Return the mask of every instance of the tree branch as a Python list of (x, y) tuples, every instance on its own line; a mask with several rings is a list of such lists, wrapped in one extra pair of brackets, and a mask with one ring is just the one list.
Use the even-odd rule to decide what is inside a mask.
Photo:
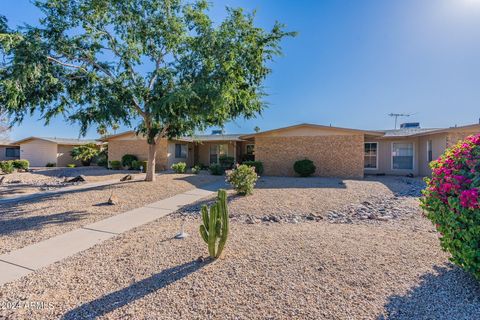
[(47, 56), (47, 58), (48, 60), (64, 66), (81, 70), (86, 73), (88, 73), (88, 69), (87, 71), (84, 67), (64, 62), (61, 61), (53, 57), (49, 56)]

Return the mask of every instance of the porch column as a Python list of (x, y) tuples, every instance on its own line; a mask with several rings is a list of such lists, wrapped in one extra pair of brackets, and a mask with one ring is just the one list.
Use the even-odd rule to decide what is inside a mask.
[(237, 161), (237, 149), (236, 151), (237, 146), (237, 142), (235, 140), (234, 145), (234, 162), (236, 165)]

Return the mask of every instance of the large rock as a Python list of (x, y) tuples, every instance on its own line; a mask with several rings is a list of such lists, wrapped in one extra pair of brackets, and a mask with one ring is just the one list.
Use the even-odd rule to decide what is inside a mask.
[(112, 194), (108, 200), (107, 203), (110, 205), (114, 205), (119, 204), (119, 198), (115, 195)]
[(86, 179), (84, 175), (81, 175), (77, 176), (66, 181), (69, 183), (86, 182)]
[(130, 174), (127, 174), (127, 175), (121, 178), (120, 180), (121, 182), (128, 181), (132, 180), (133, 178), (134, 177)]

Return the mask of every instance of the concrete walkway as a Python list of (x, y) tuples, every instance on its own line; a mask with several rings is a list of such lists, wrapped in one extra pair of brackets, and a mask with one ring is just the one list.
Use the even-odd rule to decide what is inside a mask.
[(175, 211), (182, 207), (212, 195), (221, 187), (225, 187), (224, 181), (211, 184), (182, 193), (169, 198), (152, 203), (146, 206), (122, 213), (100, 221), (84, 226), (80, 228), (25, 247), (2, 255), (0, 255), (0, 285), (10, 282), (41, 268), (85, 250), (97, 244), (129, 230), (155, 220)]

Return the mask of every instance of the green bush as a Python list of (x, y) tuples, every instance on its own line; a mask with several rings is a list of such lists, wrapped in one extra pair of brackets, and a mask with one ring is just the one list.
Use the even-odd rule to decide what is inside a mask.
[(425, 212), (428, 219), (432, 221), (440, 235), (440, 242), (443, 249), (451, 254), (450, 260), (472, 274), (480, 281), (480, 153), (480, 134), (467, 138), (446, 151), (439, 159), (431, 163), (432, 177), (425, 179), (427, 186), (421, 199), (421, 205)]
[(14, 168), (13, 161), (1, 161), (0, 164), (0, 170), (5, 174), (9, 174), (13, 172), (14, 170)]
[(294, 165), (294, 171), (302, 177), (306, 177), (310, 176), (315, 172), (316, 168), (314, 164), (311, 160), (307, 159), (303, 159), (305, 160), (300, 160), (295, 162)]
[(171, 169), (173, 169), (175, 173), (185, 173), (187, 168), (187, 166), (185, 162), (180, 162), (173, 164), (171, 167)]
[(113, 161), (109, 161), (109, 167), (114, 170), (120, 170), (122, 167), (121, 161), (115, 160), (111, 160)]
[(98, 166), (104, 167), (108, 167), (108, 145), (103, 145), (105, 146), (102, 146), (100, 151), (97, 155), (93, 160)]
[(105, 156), (105, 158), (101, 157), (103, 158), (99, 158), (96, 160), (96, 164), (101, 167), (108, 167), (108, 160)]
[(224, 168), (218, 164), (214, 164), (210, 165), (209, 169), (212, 175), (223, 175), (224, 171)]
[(260, 161), (244, 161), (242, 164), (244, 165), (251, 166), (255, 168), (255, 172), (259, 175), (262, 175), (264, 170), (263, 165), (264, 164)]
[(258, 176), (255, 171), (255, 167), (246, 165), (242, 164), (244, 165), (240, 165), (233, 170), (227, 171), (226, 176), (226, 181), (230, 183), (236, 192), (241, 195), (248, 195), (252, 194), (255, 185), (258, 179)]
[(222, 168), (227, 169), (232, 169), (235, 162), (235, 161), (234, 157), (224, 155), (219, 157), (219, 162), (222, 167)]
[(143, 172), (145, 173), (147, 168), (147, 163), (149, 162), (145, 161), (135, 160), (133, 161), (132, 162), (132, 167), (130, 167), (134, 170), (140, 170), (141, 167)]
[(123, 167), (130, 169), (133, 169), (132, 162), (134, 161), (138, 161), (138, 158), (134, 155), (129, 154), (125, 154), (122, 158), (121, 162)]
[(87, 166), (89, 166), (92, 160), (100, 153), (100, 149), (99, 146), (94, 143), (88, 143), (90, 144), (81, 145), (74, 147), (71, 152), (71, 155), (74, 160), (81, 161), (82, 165)]
[(56, 167), (56, 163), (54, 163), (50, 162), (45, 165), (47, 167)]
[(29, 162), (30, 161), (21, 159), (19, 160), (13, 160), (13, 164), (14, 168), (21, 170), (28, 170), (29, 168)]
[(195, 174), (199, 174), (201, 170), (201, 169), (200, 165), (195, 165), (195, 166), (191, 168), (192, 173)]
[(77, 166), (74, 164), (67, 164), (67, 167), (70, 168), (74, 168)]

